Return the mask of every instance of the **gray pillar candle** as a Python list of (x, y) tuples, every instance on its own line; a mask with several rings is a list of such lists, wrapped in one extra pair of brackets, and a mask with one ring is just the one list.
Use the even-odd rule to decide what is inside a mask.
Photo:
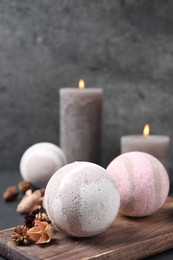
[(101, 130), (102, 108), (102, 102), (103, 90), (98, 88), (99, 89), (90, 88), (86, 89), (70, 88), (66, 88), (60, 89), (60, 146), (65, 153), (67, 157), (68, 162), (79, 161), (86, 161), (93, 162), (98, 164), (100, 163), (101, 147)]
[[(170, 143), (170, 139), (168, 136), (154, 135), (149, 135), (149, 128), (147, 134), (145, 134), (145, 130), (148, 128), (144, 128), (144, 134), (142, 135), (136, 135), (122, 136), (120, 141), (121, 143), (121, 153), (124, 153), (134, 151), (139, 151), (148, 153), (152, 155), (162, 162), (164, 166), (168, 169), (169, 167), (169, 153)], [(146, 127), (150, 127), (147, 124)]]

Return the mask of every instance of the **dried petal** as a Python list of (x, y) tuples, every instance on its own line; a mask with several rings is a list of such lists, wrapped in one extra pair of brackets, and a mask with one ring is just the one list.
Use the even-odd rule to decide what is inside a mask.
[(25, 196), (28, 196), (32, 194), (32, 189), (30, 189), (25, 192)]
[(36, 189), (38, 190), (35, 190), (32, 194), (36, 195), (38, 199), (42, 197), (42, 193), (40, 189)]
[(42, 222), (38, 220), (35, 221), (35, 226), (28, 230), (27, 233), (30, 237), (30, 238), (36, 242), (36, 244), (41, 244), (50, 242), (51, 239), (53, 235), (53, 229), (52, 225), (51, 225), (46, 222)]
[(38, 220), (35, 220), (35, 226), (39, 227), (43, 232), (49, 224), (47, 222), (43, 222)]
[(27, 191), (21, 201), (18, 205), (17, 210), (17, 212), (24, 213), (26, 213), (34, 210), (39, 207), (35, 206), (38, 205), (38, 202), (41, 196), (41, 191), (39, 190), (35, 190), (37, 191), (33, 192), (33, 194), (31, 190), (27, 190)]
[(52, 225), (48, 225), (44, 231), (42, 235), (39, 240), (38, 240), (36, 244), (38, 244), (49, 243), (53, 236), (53, 229)]
[(40, 228), (34, 226), (34, 227), (28, 230), (27, 233), (27, 234), (32, 240), (37, 241), (39, 240), (42, 235), (42, 230), (41, 232)]
[(36, 243), (36, 244), (40, 244), (49, 243), (51, 239), (49, 238), (48, 234), (45, 233), (43, 234), (42, 235), (40, 238)]

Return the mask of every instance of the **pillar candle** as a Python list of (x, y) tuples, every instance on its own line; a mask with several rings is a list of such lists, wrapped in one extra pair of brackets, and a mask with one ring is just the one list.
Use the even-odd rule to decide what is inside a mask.
[(148, 153), (154, 156), (162, 162), (167, 169), (168, 167), (169, 159), (169, 155), (170, 139), (168, 136), (158, 135), (149, 135), (149, 125), (145, 125), (144, 131), (143, 135), (136, 135), (122, 136), (120, 141), (121, 143), (121, 153), (124, 153), (132, 151), (140, 151)]
[[(81, 161), (86, 161), (93, 162), (98, 164), (100, 163), (101, 145), (101, 130), (102, 108), (102, 102), (103, 90), (98, 88), (97, 89), (91, 88), (64, 88), (60, 90), (60, 146), (65, 153), (67, 157), (68, 162)], [(80, 80), (80, 87), (84, 87), (84, 82)]]

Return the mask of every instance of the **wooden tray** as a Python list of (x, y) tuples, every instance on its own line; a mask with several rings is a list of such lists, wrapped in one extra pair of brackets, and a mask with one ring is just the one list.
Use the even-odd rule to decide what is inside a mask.
[(33, 245), (28, 247), (16, 246), (12, 243), (11, 238), (12, 228), (0, 231), (0, 255), (12, 260), (24, 260), (28, 259), (33, 260), (63, 260), (74, 260), (81, 259), (85, 260), (98, 259), (96, 260), (105, 259), (137, 259), (152, 255), (171, 248), (173, 247), (173, 198), (169, 197), (163, 207), (157, 212), (151, 216), (140, 218), (130, 218), (119, 215), (113, 225), (103, 233), (94, 237), (79, 239), (70, 238), (60, 232), (56, 233), (51, 243), (43, 246)]

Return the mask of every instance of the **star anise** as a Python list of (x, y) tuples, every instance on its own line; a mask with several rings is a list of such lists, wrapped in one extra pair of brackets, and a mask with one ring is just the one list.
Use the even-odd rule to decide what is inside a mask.
[(24, 225), (20, 225), (22, 226), (18, 226), (15, 228), (14, 229), (12, 233), (12, 239), (15, 244), (20, 246), (21, 245), (27, 246), (31, 244), (33, 241), (29, 236), (27, 233), (27, 231), (30, 229), (28, 228)]

